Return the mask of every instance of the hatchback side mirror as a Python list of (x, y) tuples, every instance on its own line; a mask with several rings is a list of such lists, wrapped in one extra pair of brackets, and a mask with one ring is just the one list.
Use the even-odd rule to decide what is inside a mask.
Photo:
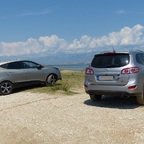
[(42, 69), (44, 67), (41, 65), (37, 65), (37, 69)]

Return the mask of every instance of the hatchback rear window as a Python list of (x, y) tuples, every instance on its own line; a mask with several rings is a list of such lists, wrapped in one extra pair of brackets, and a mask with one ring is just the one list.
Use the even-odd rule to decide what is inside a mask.
[(121, 67), (126, 65), (129, 64), (129, 54), (121, 53), (114, 53), (110, 54), (99, 54), (95, 55), (95, 56), (92, 61), (91, 66), (97, 68), (108, 68), (117, 67)]

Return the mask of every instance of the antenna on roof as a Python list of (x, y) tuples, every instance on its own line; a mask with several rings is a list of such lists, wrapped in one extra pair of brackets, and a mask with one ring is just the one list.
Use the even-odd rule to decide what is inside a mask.
[(113, 52), (116, 52), (113, 45), (112, 46)]

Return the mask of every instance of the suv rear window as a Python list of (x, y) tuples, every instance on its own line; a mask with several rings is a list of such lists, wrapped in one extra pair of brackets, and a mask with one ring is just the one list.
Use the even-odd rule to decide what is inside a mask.
[(99, 54), (95, 55), (92, 61), (91, 66), (97, 68), (106, 68), (117, 67), (121, 67), (127, 65), (129, 62), (129, 54), (121, 53), (114, 53), (110, 54), (108, 53), (106, 54)]

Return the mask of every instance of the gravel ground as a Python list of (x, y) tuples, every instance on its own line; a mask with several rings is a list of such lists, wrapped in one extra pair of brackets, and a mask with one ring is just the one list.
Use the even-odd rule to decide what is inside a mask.
[(35, 94), (27, 92), (20, 92), (5, 96), (0, 96), (0, 144), (144, 144), (144, 107), (138, 106), (134, 98), (107, 97), (103, 97), (102, 101), (95, 103), (90, 100), (88, 95), (82, 90), (77, 94), (72, 96), (44, 94)]

